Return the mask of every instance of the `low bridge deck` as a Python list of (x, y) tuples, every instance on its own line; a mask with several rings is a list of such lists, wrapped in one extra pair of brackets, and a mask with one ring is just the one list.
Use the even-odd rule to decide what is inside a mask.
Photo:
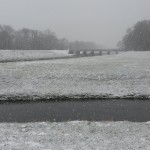
[(120, 52), (125, 52), (125, 50), (115, 49), (84, 49), (80, 50), (69, 50), (69, 54), (74, 54), (78, 56), (82, 56), (80, 55), (84, 56), (88, 56), (86, 55), (90, 56), (94, 56), (106, 54), (108, 55), (111, 54), (118, 54)]

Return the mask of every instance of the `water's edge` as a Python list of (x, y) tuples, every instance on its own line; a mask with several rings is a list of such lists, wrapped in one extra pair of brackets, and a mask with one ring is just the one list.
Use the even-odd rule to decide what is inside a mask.
[(150, 100), (150, 95), (135, 94), (131, 94), (122, 96), (115, 96), (111, 94), (105, 94), (93, 95), (88, 93), (86, 94), (76, 94), (78, 95), (72, 94), (65, 95), (53, 94), (47, 94), (43, 95), (39, 94), (15, 94), (1, 94), (0, 97), (0, 102), (7, 101), (9, 102), (14, 101), (74, 101), (79, 100), (83, 101), (92, 100), (124, 100)]
[(20, 102), (16, 101), (10, 102), (1, 102), (0, 105), (0, 122), (41, 122), (45, 121), (58, 122), (62, 122), (79, 120), (84, 121), (82, 120), (91, 121), (122, 121), (143, 122), (150, 121), (150, 101), (148, 100), (108, 100), (104, 99), (106, 100), (94, 100), (80, 101), (82, 100), (76, 101), (44, 101)]

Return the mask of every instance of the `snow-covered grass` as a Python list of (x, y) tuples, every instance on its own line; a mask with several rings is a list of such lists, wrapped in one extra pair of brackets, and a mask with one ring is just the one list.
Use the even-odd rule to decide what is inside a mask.
[(0, 100), (32, 99), (36, 99), (69, 98), (91, 98), (95, 97), (100, 98), (106, 97), (107, 98), (146, 98), (150, 98), (150, 52), (128, 52), (124, 53), (121, 53), (117, 55), (109, 55), (90, 57), (86, 57), (69, 59), (49, 60), (30, 62), (22, 62), (4, 63), (0, 63)]
[[(150, 52), (129, 52), (116, 55), (110, 55), (100, 56), (69, 59), (49, 60), (30, 62), (18, 62), (0, 63), (0, 100), (33, 99), (72, 98), (91, 98), (95, 97), (100, 98), (124, 98), (128, 97), (132, 98), (136, 97), (139, 98), (143, 97), (150, 98)], [(90, 122), (82, 121), (84, 122), (74, 121), (76, 122), (54, 123), (47, 122), (39, 123), (0, 123), (0, 149), (5, 150), (27, 150), (95, 150), (150, 150), (150, 122), (144, 123), (118, 122)], [(33, 57), (37, 58), (38, 57), (33, 54)], [(6, 55), (6, 58), (11, 57)], [(5, 59), (3, 54), (3, 59)]]
[(81, 122), (75, 121), (77, 122), (57, 123), (49, 123), (51, 122), (43, 123), (31, 123), (21, 124), (13, 123), (9, 124), (5, 123), (0, 124), (0, 149), (3, 150), (13, 150), (11, 149), (18, 150), (150, 150), (150, 122), (144, 123), (118, 122)]
[(68, 50), (0, 50), (0, 62), (5, 62), (16, 61), (31, 60), (46, 59), (54, 58), (67, 57), (72, 56), (68, 54)]

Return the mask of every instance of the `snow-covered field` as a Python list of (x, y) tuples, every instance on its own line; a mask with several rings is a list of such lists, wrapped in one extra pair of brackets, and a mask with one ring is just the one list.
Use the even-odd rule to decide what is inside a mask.
[(86, 57), (69, 59), (49, 60), (30, 62), (20, 62), (4, 63), (0, 63), (0, 100), (6, 100), (10, 99), (14, 100), (19, 99), (42, 99), (61, 98), (66, 97), (73, 98), (91, 98), (96, 97), (100, 98), (104, 97), (109, 98), (124, 98), (126, 97), (131, 98), (135, 97), (139, 98), (143, 97), (150, 98), (150, 52), (128, 52), (124, 53), (121, 53), (117, 55), (109, 55), (90, 57)]
[(0, 124), (0, 149), (3, 150), (150, 150), (150, 122), (144, 123), (118, 122), (81, 122), (75, 121), (77, 122), (59, 123), (49, 123), (51, 122), (43, 123), (38, 123), (16, 124), (18, 123), (8, 124), (6, 123)]
[(68, 50), (0, 50), (0, 62), (18, 61), (25, 60), (31, 60), (46, 59), (54, 58), (67, 57), (72, 56), (68, 54)]
[[(83, 98), (94, 97), (103, 98), (101, 97), (110, 98), (120, 98), (131, 97), (129, 98), (138, 97), (136, 98), (145, 97), (150, 98), (150, 52), (127, 52), (116, 55), (110, 55), (100, 56), (69, 59), (49, 60), (40, 61), (0, 63), (0, 100), (33, 99), (39, 99), (43, 98), (50, 99), (54, 97), (59, 98), (67, 97), (70, 98)], [(82, 121), (84, 122), (74, 121), (76, 122), (54, 123), (47, 122), (39, 123), (0, 123), (0, 149), (5, 150), (51, 150), (150, 150), (150, 122), (145, 123), (117, 122), (90, 122)], [(2, 58), (6, 60), (4, 56)]]

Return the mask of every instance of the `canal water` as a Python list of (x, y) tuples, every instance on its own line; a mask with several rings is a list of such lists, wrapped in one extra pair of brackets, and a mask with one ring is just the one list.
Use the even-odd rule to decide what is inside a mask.
[(82, 120), (93, 121), (132, 121), (141, 122), (150, 121), (150, 101), (146, 100), (113, 100), (94, 100), (96, 101), (90, 100), (92, 101), (69, 101), (49, 102), (45, 101), (33, 102), (25, 102), (17, 103), (19, 102), (0, 103), (0, 122), (36, 122), (47, 121), (56, 122), (73, 121), (77, 120), (84, 121)]

